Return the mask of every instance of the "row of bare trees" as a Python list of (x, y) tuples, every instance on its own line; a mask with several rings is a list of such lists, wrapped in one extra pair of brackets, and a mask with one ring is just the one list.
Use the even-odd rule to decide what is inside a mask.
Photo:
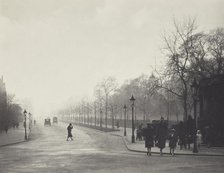
[(188, 114), (190, 114), (192, 104), (192, 95), (190, 87), (194, 79), (196, 79), (199, 81), (204, 78), (211, 77), (224, 74), (224, 28), (218, 28), (211, 31), (207, 33), (200, 31), (198, 31), (195, 19), (189, 19), (183, 23), (179, 23), (174, 20), (174, 29), (171, 33), (164, 36), (166, 58), (166, 62), (165, 70), (159, 74), (160, 83), (160, 87), (173, 94), (177, 97), (182, 105), (183, 109), (184, 118), (186, 121)]
[(11, 127), (18, 127), (19, 124), (23, 119), (22, 109), (20, 105), (14, 102), (14, 95), (7, 95), (5, 100), (6, 104), (2, 104), (0, 105), (1, 109), (0, 118), (0, 131), (3, 130), (5, 130)]
[(158, 89), (158, 80), (153, 74), (149, 76), (145, 75), (141, 76), (132, 80), (127, 81), (119, 87), (114, 77), (108, 77), (103, 80), (98, 84), (96, 86), (94, 92), (94, 100), (88, 102), (85, 98), (79, 103), (61, 110), (57, 113), (63, 118), (72, 120), (86, 124), (97, 125), (101, 127), (108, 127), (108, 123), (113, 129), (117, 124), (122, 125), (124, 118), (124, 105), (128, 106), (127, 107), (127, 119), (130, 120), (131, 112), (131, 108), (130, 99), (133, 94), (136, 99), (135, 104), (135, 120), (142, 121), (148, 121), (154, 119), (158, 119), (162, 116), (169, 117), (170, 112), (179, 111), (170, 108), (173, 107), (172, 102), (163, 92)]
[(131, 112), (129, 100), (132, 94), (136, 98), (135, 105), (135, 119), (138, 120), (147, 121), (160, 118), (162, 116), (167, 118), (167, 120), (173, 121), (186, 120), (188, 115), (191, 114), (192, 104), (192, 96), (191, 85), (194, 78), (198, 80), (207, 77), (211, 77), (223, 74), (224, 72), (224, 28), (218, 28), (207, 33), (198, 31), (195, 20), (194, 19), (190, 19), (181, 23), (174, 21), (174, 30), (164, 36), (165, 53), (164, 60), (166, 63), (162, 70), (155, 70), (155, 72), (150, 75), (142, 75), (134, 79), (126, 81), (119, 87), (114, 77), (107, 77), (98, 84), (96, 86), (94, 92), (94, 99), (91, 101), (83, 100), (78, 104), (65, 108), (58, 113), (64, 117), (76, 118), (77, 121), (87, 123), (98, 124), (102, 126), (103, 122), (106, 128), (108, 124), (108, 119), (113, 128), (114, 126), (114, 122), (123, 119), (123, 108), (125, 104), (128, 108), (128, 115), (130, 116)]

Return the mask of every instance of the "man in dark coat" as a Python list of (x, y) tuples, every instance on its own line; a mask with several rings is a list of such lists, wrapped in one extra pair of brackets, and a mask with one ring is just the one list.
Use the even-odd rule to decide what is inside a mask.
[(142, 128), (143, 124), (141, 123), (138, 127), (137, 131), (136, 132), (136, 140), (137, 140), (141, 141), (142, 139), (142, 134), (143, 136), (142, 131), (143, 129)]
[(143, 129), (143, 133), (145, 138), (145, 146), (147, 149), (147, 155), (150, 155), (151, 157), (151, 147), (155, 146), (154, 145), (154, 133), (152, 125), (148, 123), (147, 126), (148, 127)]
[(189, 150), (190, 148), (190, 144), (194, 143), (193, 142), (193, 138), (195, 131), (195, 122), (191, 116), (192, 115), (189, 115), (186, 123), (187, 131), (187, 135), (186, 133), (187, 138), (186, 143), (188, 147)]
[(6, 124), (4, 129), (6, 134), (7, 134), (8, 130), (8, 124), (7, 126)]
[(157, 139), (157, 146), (160, 150), (160, 155), (162, 155), (162, 151), (164, 147), (165, 148), (167, 133), (167, 126), (165, 122), (163, 117), (161, 117), (161, 119), (158, 125), (157, 130), (156, 141)]
[(177, 139), (177, 137), (175, 129), (171, 129), (171, 132), (169, 136), (169, 141), (170, 153), (173, 157), (174, 155), (174, 151), (176, 147)]
[(178, 145), (180, 145), (180, 151), (184, 145), (185, 150), (186, 148), (186, 130), (183, 122), (181, 120), (178, 127), (180, 128), (178, 128), (178, 132), (179, 140)]
[(71, 122), (67, 128), (68, 133), (67, 140), (68, 141), (69, 137), (72, 141), (73, 140), (72, 136), (73, 137), (71, 132), (73, 128), (72, 123), (71, 125)]

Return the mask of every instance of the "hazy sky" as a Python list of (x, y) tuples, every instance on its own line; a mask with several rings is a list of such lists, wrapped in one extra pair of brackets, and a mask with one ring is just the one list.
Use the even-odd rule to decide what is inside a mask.
[(31, 100), (35, 113), (47, 111), (55, 110), (63, 103), (70, 98), (80, 99), (84, 96), (92, 96), (94, 86), (106, 76), (112, 75), (116, 77), (120, 84), (125, 80), (136, 77), (143, 73), (150, 74), (153, 66), (155, 66), (155, 58), (158, 65), (162, 62), (163, 56), (161, 53), (162, 41), (162, 34), (171, 28), (173, 18), (180, 20), (189, 17), (196, 17), (199, 28), (206, 31), (218, 27), (224, 27), (224, 0), (104, 0), (0, 0), (0, 75), (3, 75), (8, 93), (16, 93), (16, 98), (21, 100), (25, 98)]

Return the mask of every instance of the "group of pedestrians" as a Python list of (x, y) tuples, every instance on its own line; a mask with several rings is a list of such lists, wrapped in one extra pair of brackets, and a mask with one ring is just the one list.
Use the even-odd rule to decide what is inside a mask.
[[(174, 152), (176, 147), (177, 147), (177, 144), (180, 145), (180, 151), (183, 147), (186, 149), (190, 149), (190, 144), (193, 143), (193, 138), (195, 134), (194, 134), (196, 131), (194, 121), (190, 115), (185, 123), (181, 122), (176, 126), (174, 126), (169, 130), (166, 122), (162, 116), (158, 124), (152, 124), (148, 123), (146, 128), (142, 128), (142, 126), (141, 125), (143, 135), (145, 140), (145, 146), (147, 149), (147, 155), (151, 155), (151, 148), (155, 146), (159, 148), (160, 150), (160, 155), (164, 154), (163, 153), (163, 149), (165, 148), (166, 144), (166, 142), (167, 138), (169, 142), (170, 152), (171, 155), (174, 156)], [(200, 130), (197, 130), (196, 136), (197, 142), (199, 148), (202, 142), (202, 136)]]
[[(148, 123), (146, 128), (143, 128), (143, 135), (145, 139), (145, 146), (147, 149), (147, 155), (151, 155), (151, 149), (152, 147), (157, 146), (160, 150), (160, 155), (162, 155), (162, 150), (165, 148), (167, 135), (167, 127), (166, 122), (165, 122), (163, 117), (161, 117), (161, 119), (159, 123), (156, 127), (156, 130), (155, 128), (152, 124)], [(175, 146), (173, 146), (175, 142), (174, 133), (173, 133), (170, 139), (170, 146), (174, 154), (174, 150)]]
[(177, 128), (178, 134), (177, 132), (178, 138), (179, 138), (178, 143), (180, 146), (180, 150), (182, 150), (184, 146), (185, 149), (190, 149), (190, 144), (192, 144), (194, 140), (194, 136), (196, 135), (197, 144), (199, 148), (200, 148), (202, 141), (202, 135), (201, 130), (196, 130), (196, 127), (195, 122), (190, 115), (188, 118), (186, 122), (185, 123), (181, 121), (178, 125)]
[(193, 143), (193, 139), (195, 131), (195, 123), (191, 116), (188, 116), (188, 118), (186, 122), (185, 123), (181, 121), (178, 125), (178, 132), (179, 142), (178, 142), (180, 146), (180, 150), (184, 147), (186, 149), (190, 149), (190, 144)]
[[(177, 146), (177, 144), (180, 145), (180, 151), (184, 146), (185, 150), (186, 148), (190, 149), (190, 144), (193, 143), (193, 138), (195, 131), (195, 127), (193, 123), (193, 119), (189, 116), (189, 117), (186, 123), (187, 123), (187, 129), (186, 127), (182, 121), (175, 127), (177, 128), (171, 128), (170, 132), (168, 129), (167, 124), (163, 117), (162, 116), (158, 124), (152, 124), (148, 123), (146, 128), (142, 128), (143, 124), (140, 124), (139, 128), (137, 132), (137, 133), (141, 133), (141, 135), (137, 134), (137, 139), (141, 140), (143, 135), (144, 136), (145, 142), (145, 146), (147, 149), (147, 155), (151, 156), (151, 148), (155, 146), (159, 148), (160, 150), (160, 155), (164, 154), (163, 153), (163, 150), (166, 146), (166, 142), (167, 138), (169, 141), (170, 153), (173, 157), (174, 155), (175, 149)], [(72, 130), (74, 126), (70, 123), (67, 128), (67, 141), (70, 140), (68, 139), (73, 140)], [(201, 142), (202, 136), (200, 130), (198, 130), (196, 135), (197, 137), (197, 142), (199, 148), (201, 144)]]

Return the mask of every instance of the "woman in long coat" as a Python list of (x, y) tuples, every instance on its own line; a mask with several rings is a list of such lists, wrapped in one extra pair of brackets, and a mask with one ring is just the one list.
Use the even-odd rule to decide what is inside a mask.
[(152, 125), (151, 126), (148, 122), (147, 126), (148, 127), (143, 130), (143, 131), (145, 138), (145, 146), (147, 149), (147, 155), (150, 155), (151, 157), (151, 147), (155, 146), (154, 145), (154, 133)]
[(178, 131), (179, 140), (178, 144), (180, 145), (180, 151), (184, 145), (185, 150), (186, 148), (186, 130), (183, 122), (181, 121), (180, 120)]
[(68, 127), (67, 128), (68, 133), (67, 140), (67, 142), (70, 137), (71, 139), (72, 140), (74, 139), (71, 137), (73, 137), (71, 132), (73, 128), (72, 124), (70, 123)]
[(160, 122), (158, 125), (157, 130), (157, 134), (156, 138), (157, 142), (157, 146), (160, 150), (160, 155), (162, 155), (162, 151), (164, 147), (165, 148), (167, 133), (167, 126), (165, 122), (164, 123), (164, 119), (162, 116)]
[(176, 147), (177, 139), (177, 137), (175, 129), (171, 129), (171, 132), (169, 136), (169, 141), (170, 153), (173, 157), (174, 155), (174, 151)]

